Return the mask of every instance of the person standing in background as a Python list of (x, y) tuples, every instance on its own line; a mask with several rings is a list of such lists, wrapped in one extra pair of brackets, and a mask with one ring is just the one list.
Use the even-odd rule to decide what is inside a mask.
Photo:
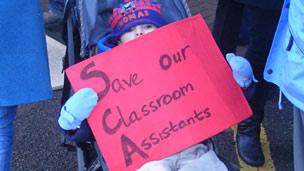
[(13, 134), (13, 125), (16, 115), (17, 105), (35, 102), (52, 98), (52, 93), (49, 72), (45, 36), (41, 7), (40, 0), (32, 0), (31, 2), (20, 0), (1, 0), (0, 3), (0, 84), (0, 171), (10, 171), (10, 163), (12, 156)]
[(216, 16), (214, 24), (213, 33), (214, 38), (221, 51), (224, 55), (231, 52), (235, 52), (238, 41), (238, 37), (244, 10), (246, 10), (250, 22), (248, 23), (249, 31), (249, 44), (245, 56), (252, 65), (255, 77), (260, 81), (256, 86), (256, 90), (254, 96), (249, 102), (254, 114), (248, 119), (238, 124), (236, 140), (238, 153), (241, 159), (246, 163), (253, 166), (259, 166), (263, 165), (265, 161), (260, 142), (260, 125), (264, 117), (264, 109), (270, 89), (270, 85), (263, 80), (263, 72), (266, 61), (280, 14), (280, 12), (283, 0), (219, 0), (216, 12)]
[[(304, 0), (285, 0), (282, 12), (278, 26), (267, 61), (264, 72), (264, 79), (275, 84), (280, 88), (280, 98), (283, 92), (284, 96), (294, 105), (293, 136), (294, 169), (294, 171), (304, 171), (304, 95), (304, 21)], [(278, 105), (281, 107), (281, 97)]]

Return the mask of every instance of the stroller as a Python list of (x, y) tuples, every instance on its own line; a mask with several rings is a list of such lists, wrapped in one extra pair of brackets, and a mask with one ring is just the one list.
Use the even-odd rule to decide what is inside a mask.
[[(110, 31), (110, 26), (108, 22), (109, 17), (112, 15), (112, 9), (124, 0), (66, 0), (64, 12), (64, 25), (63, 36), (67, 46), (66, 55), (63, 63), (65, 69), (75, 64), (96, 54), (97, 50), (96, 46), (98, 41), (106, 34)], [(82, 143), (69, 142), (64, 138), (62, 138), (62, 145), (68, 148), (68, 150), (77, 150), (78, 168), (79, 171), (93, 171), (98, 170), (103, 171), (107, 171), (108, 169), (95, 140)], [(185, 0), (158, 0), (164, 9), (164, 17), (170, 22), (171, 22), (191, 16), (190, 11)], [(63, 105), (73, 93), (69, 81), (65, 75), (62, 99), (61, 104)], [(229, 170), (233, 170), (230, 164), (223, 160)]]

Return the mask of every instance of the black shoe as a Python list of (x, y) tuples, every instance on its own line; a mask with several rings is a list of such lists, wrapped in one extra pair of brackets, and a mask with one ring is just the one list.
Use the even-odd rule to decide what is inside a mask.
[(236, 138), (237, 143), (237, 147), (238, 153), (241, 159), (247, 164), (253, 166), (260, 166), (264, 165), (265, 161), (265, 160), (261, 146), (259, 135), (260, 134), (254, 135), (248, 135), (241, 133), (238, 132)]

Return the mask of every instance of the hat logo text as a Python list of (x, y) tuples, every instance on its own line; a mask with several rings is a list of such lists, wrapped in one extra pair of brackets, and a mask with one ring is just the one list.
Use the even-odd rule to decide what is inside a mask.
[(136, 20), (141, 18), (146, 17), (150, 15), (148, 10), (143, 10), (145, 11), (139, 11), (136, 13), (132, 13), (125, 16), (123, 18), (119, 23), (118, 25), (120, 29), (124, 24), (126, 24), (131, 21)]

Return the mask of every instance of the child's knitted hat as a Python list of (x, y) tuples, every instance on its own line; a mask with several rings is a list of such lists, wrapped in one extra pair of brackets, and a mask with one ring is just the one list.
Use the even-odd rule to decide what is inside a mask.
[(125, 2), (118, 7), (113, 9), (113, 14), (110, 18), (110, 24), (112, 29), (114, 33), (120, 35), (126, 31), (130, 28), (140, 24), (152, 24), (158, 27), (160, 27), (166, 24), (166, 23), (163, 18), (160, 4), (155, 2), (151, 2), (150, 0), (125, 0)]
[(108, 46), (110, 46), (109, 43), (112, 44), (119, 39), (120, 36), (129, 29), (135, 26), (142, 24), (152, 24), (158, 27), (160, 27), (167, 24), (163, 17), (161, 7), (159, 3), (155, 2), (152, 0), (124, 0), (124, 2), (118, 6), (119, 7), (113, 9), (113, 14), (110, 18), (109, 20), (112, 30), (112, 31), (109, 35), (104, 38), (104, 43)]

